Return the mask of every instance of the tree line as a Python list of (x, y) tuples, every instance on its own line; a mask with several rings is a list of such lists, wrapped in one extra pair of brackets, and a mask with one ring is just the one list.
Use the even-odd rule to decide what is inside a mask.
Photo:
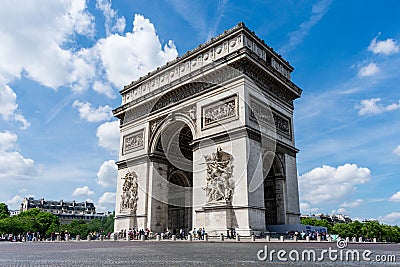
[(41, 211), (37, 208), (22, 212), (15, 216), (10, 216), (10, 213), (6, 204), (0, 202), (0, 235), (3, 234), (23, 235), (29, 232), (34, 233), (39, 233), (42, 237), (47, 238), (51, 236), (51, 233), (55, 233), (68, 232), (72, 237), (76, 237), (76, 235), (80, 235), (82, 238), (86, 238), (88, 234), (93, 234), (101, 232), (104, 234), (113, 233), (114, 223), (114, 213), (105, 218), (97, 218), (87, 222), (83, 220), (74, 220), (68, 224), (60, 224), (59, 218), (52, 213)]
[(395, 242), (400, 242), (400, 226), (393, 226), (379, 223), (378, 221), (374, 220), (362, 222), (356, 221), (349, 223), (337, 223), (333, 224), (324, 219), (319, 220), (312, 218), (301, 218), (301, 224), (326, 227), (329, 234), (335, 234), (341, 237), (362, 237), (365, 239), (370, 239), (377, 238), (378, 241)]

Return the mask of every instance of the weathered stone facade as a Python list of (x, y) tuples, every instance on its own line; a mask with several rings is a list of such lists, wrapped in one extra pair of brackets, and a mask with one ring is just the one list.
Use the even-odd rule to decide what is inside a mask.
[[(291, 82), (290, 77), (293, 67), (241, 23), (235, 27), (125, 87), (121, 90), (122, 105), (113, 111), (115, 116), (121, 120), (121, 142), (117, 189), (115, 231), (132, 228), (147, 228), (157, 232), (204, 227), (209, 234), (224, 233), (230, 228), (243, 235), (265, 231), (267, 224), (294, 224), (299, 222), (299, 206), (296, 161), (297, 150), (294, 143), (293, 124), (293, 101), (301, 95), (301, 89)], [(136, 180), (135, 203), (130, 206), (127, 194), (131, 192), (123, 185), (131, 175)]]

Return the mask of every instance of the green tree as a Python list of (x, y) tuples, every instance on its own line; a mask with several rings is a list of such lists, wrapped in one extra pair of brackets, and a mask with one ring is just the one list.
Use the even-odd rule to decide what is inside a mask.
[(10, 213), (8, 207), (5, 203), (0, 203), (0, 220), (3, 219), (10, 217)]

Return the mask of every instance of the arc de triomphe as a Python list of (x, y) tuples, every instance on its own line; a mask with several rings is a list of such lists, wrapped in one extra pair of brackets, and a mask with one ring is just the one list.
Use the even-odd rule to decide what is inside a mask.
[(245, 236), (265, 230), (267, 225), (299, 223), (299, 207), (296, 156), (298, 151), (295, 147), (293, 128), (293, 101), (300, 97), (302, 90), (291, 82), (290, 74), (293, 70), (289, 63), (268, 46), (243, 24), (238, 25), (206, 43), (121, 89), (122, 105), (113, 111), (115, 116), (120, 119), (120, 147), (116, 201), (115, 231), (132, 228), (149, 229), (154, 232), (175, 231), (204, 227), (209, 234), (226, 233), (227, 229), (235, 228), (236, 232)]

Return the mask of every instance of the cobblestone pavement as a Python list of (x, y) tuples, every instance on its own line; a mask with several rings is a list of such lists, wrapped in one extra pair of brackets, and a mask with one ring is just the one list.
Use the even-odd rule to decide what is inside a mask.
[[(0, 242), (0, 266), (124, 266), (246, 266), (269, 266), (273, 265), (282, 266), (400, 266), (400, 244), (351, 244), (345, 249), (361, 251), (368, 250), (372, 251), (371, 259), (375, 259), (375, 255), (395, 255), (397, 262), (383, 263), (360, 261), (362, 262), (331, 261), (325, 253), (323, 261), (314, 262), (308, 261), (300, 261), (296, 262), (290, 259), (286, 262), (277, 260), (277, 251), (282, 249), (287, 252), (286, 259), (291, 250), (296, 250), (300, 252), (307, 250), (315, 250), (318, 258), (322, 250), (330, 248), (338, 250), (335, 243), (292, 243), (286, 242), (282, 243), (274, 242), (267, 243), (257, 242), (204, 242), (164, 241), (160, 242), (154, 241), (117, 241), (82, 241), (78, 242), (38, 242), (18, 243)], [(257, 256), (257, 252), (264, 249), (267, 244), (268, 254), (275, 250), (273, 260), (260, 261)]]

